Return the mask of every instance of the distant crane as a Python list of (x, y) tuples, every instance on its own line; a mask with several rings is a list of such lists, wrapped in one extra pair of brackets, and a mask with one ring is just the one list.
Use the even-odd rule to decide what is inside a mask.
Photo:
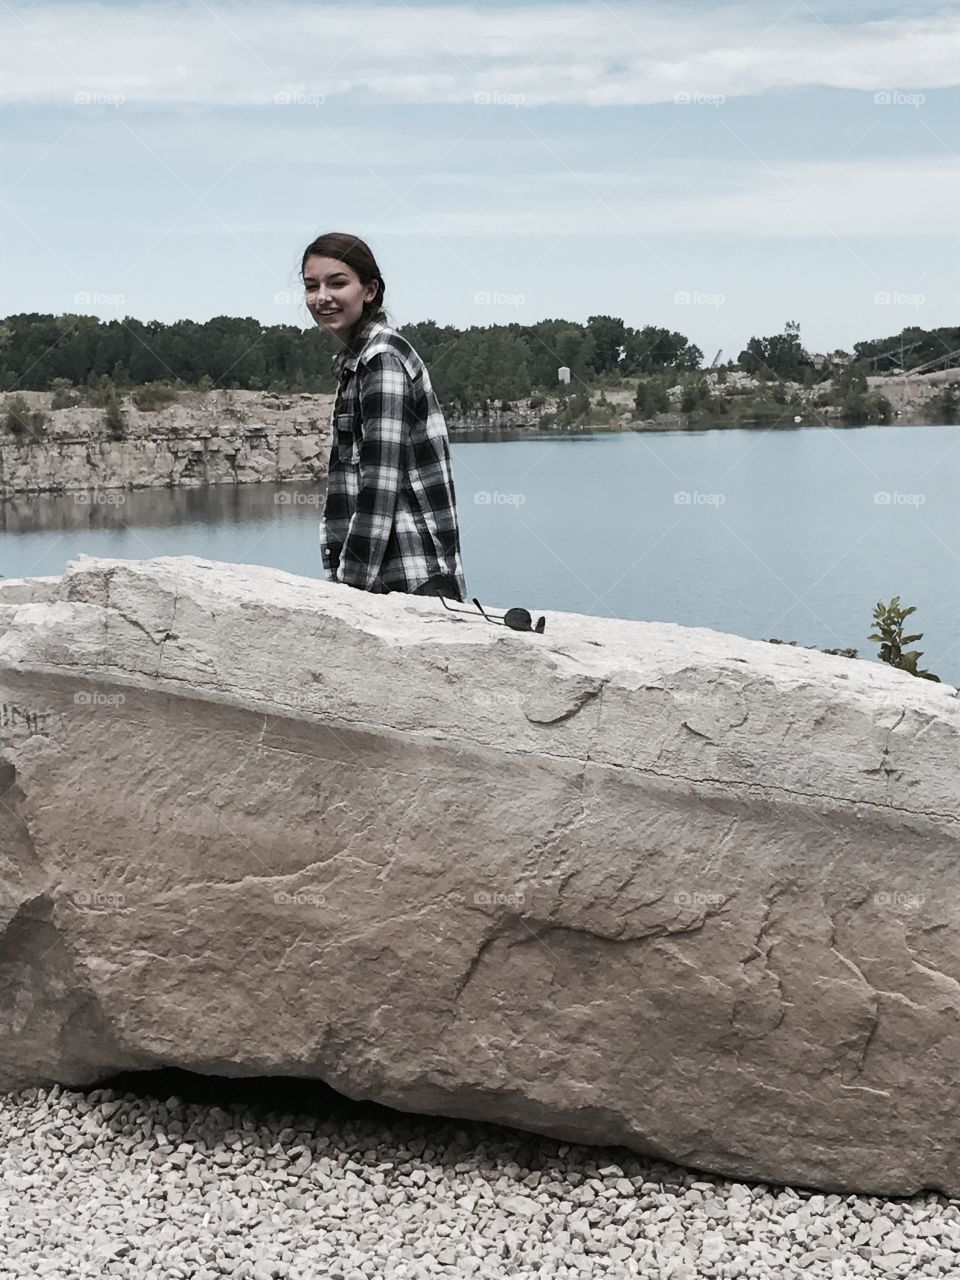
[(960, 355), (960, 347), (912, 369), (908, 371), (910, 375), (921, 374), (931, 370), (937, 365), (943, 363), (946, 367), (946, 362)]
[(718, 350), (712, 362), (710, 367), (712, 368), (716, 367), (719, 361), (722, 354), (722, 349), (718, 349)]
[(904, 367), (904, 359), (905, 353), (920, 345), (920, 339), (908, 345), (903, 345), (902, 339), (898, 346), (889, 349), (874, 356), (867, 358), (867, 363), (875, 363), (889, 356), (899, 354), (900, 358), (899, 365), (902, 370)]

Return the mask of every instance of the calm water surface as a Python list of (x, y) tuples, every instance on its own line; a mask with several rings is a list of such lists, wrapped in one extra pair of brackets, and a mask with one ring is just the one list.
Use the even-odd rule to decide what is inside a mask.
[[(897, 426), (836, 429), (735, 429), (655, 433), (593, 431), (537, 434), (504, 432), (453, 438), (452, 449), (468, 593), (495, 607), (521, 606), (680, 623), (760, 638), (774, 637), (822, 647), (852, 647), (871, 659), (878, 647), (868, 641), (873, 604), (899, 593), (903, 603), (918, 606), (909, 630), (922, 632), (923, 665), (951, 684), (960, 684), (960, 426)], [(181, 554), (267, 565), (323, 579), (317, 536), (325, 486), (299, 483), (100, 493), (93, 502), (70, 497), (21, 497), (0, 504), (3, 533), (1, 572), (6, 578), (57, 573), (77, 552), (134, 558)]]

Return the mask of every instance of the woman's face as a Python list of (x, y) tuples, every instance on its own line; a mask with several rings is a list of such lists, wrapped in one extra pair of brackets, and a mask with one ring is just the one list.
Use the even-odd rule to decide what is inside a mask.
[(337, 259), (312, 254), (306, 261), (303, 275), (307, 308), (320, 327), (345, 341), (347, 336), (360, 319), (364, 302), (373, 299), (376, 295), (379, 282), (375, 279), (365, 286), (351, 267)]

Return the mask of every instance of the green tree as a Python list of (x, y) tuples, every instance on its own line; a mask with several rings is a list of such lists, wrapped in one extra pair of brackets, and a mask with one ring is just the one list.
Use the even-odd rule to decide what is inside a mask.
[(638, 381), (635, 395), (634, 408), (636, 415), (642, 418), (649, 418), (669, 410), (670, 404), (664, 379), (655, 375), (642, 376)]
[(629, 370), (646, 373), (669, 367), (679, 370), (690, 370), (699, 368), (703, 359), (703, 352), (680, 333), (656, 326), (646, 325), (639, 331), (632, 329), (627, 330), (624, 364)]
[(593, 336), (595, 349), (592, 366), (595, 373), (600, 374), (615, 372), (619, 370), (623, 352), (626, 346), (626, 329), (622, 319), (606, 315), (588, 316), (587, 333)]
[(571, 381), (584, 383), (593, 377), (593, 363), (596, 353), (596, 343), (592, 334), (586, 332), (581, 328), (572, 326), (560, 331), (556, 336), (555, 345), (557, 367), (569, 367), (571, 374)]
[(684, 413), (693, 413), (710, 399), (710, 390), (706, 380), (702, 377), (687, 376), (683, 382), (680, 403), (680, 411)]
[(752, 337), (737, 359), (741, 369), (755, 377), (799, 381), (803, 378), (804, 370), (813, 367), (812, 359), (802, 346), (800, 338), (800, 327), (797, 322), (791, 321), (786, 323), (783, 333), (766, 337)]

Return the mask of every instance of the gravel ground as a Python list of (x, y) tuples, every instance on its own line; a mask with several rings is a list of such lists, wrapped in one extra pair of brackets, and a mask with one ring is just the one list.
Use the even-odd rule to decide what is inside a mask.
[[(631, 1155), (626, 1149), (573, 1146), (491, 1125), (401, 1115), (368, 1103), (304, 1107), (296, 1082), (267, 1082), (267, 1095), (241, 1096), (245, 1082), (207, 1082), (226, 1107), (188, 1100), (189, 1087), (157, 1096), (118, 1087), (120, 1077), (98, 1090), (28, 1089), (0, 1097), (0, 1276), (78, 1280), (104, 1276), (204, 1280), (225, 1276), (251, 1280), (373, 1280), (449, 1276), (500, 1277), (749, 1277), (777, 1280), (860, 1277), (960, 1276), (960, 1202), (930, 1192), (897, 1202), (738, 1183)], [(240, 1101), (228, 1101), (229, 1085), (241, 1089)]]

